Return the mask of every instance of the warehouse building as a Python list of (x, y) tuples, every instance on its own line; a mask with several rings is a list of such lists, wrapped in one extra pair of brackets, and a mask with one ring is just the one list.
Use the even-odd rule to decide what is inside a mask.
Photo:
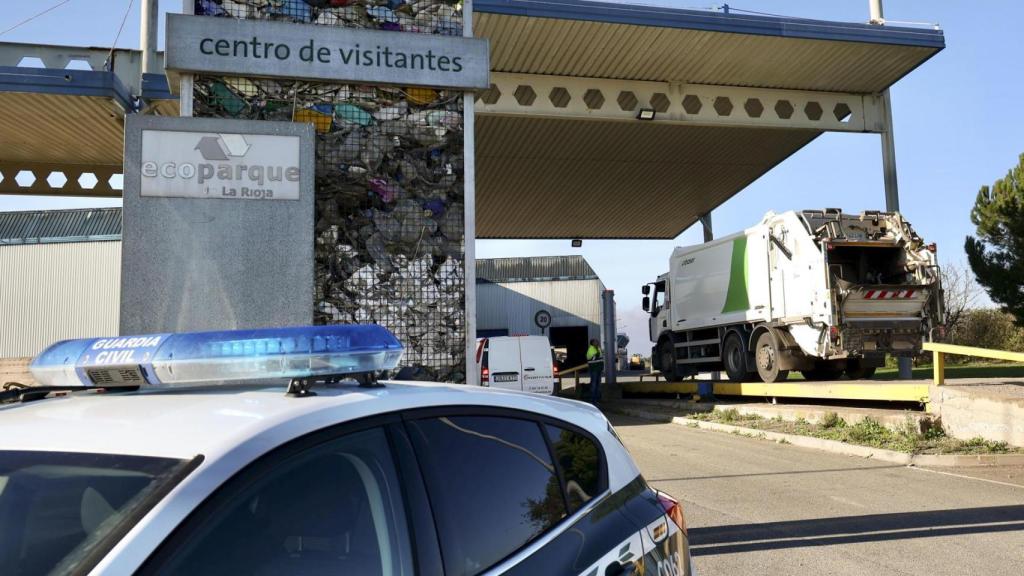
[[(605, 287), (590, 265), (582, 256), (519, 257), (477, 260), (477, 337), (488, 337), (514, 335), (548, 335), (556, 353), (565, 353), (564, 366), (575, 366), (584, 363), (588, 339), (601, 337), (602, 317), (602, 297)], [(549, 326), (541, 327), (546, 321), (538, 321), (537, 315), (546, 312), (550, 320)]]
[[(31, 357), (56, 340), (118, 334), (121, 257), (122, 212), (120, 208), (89, 209), (0, 213), (0, 330), (0, 358)], [(567, 366), (582, 363), (588, 339), (601, 336), (601, 296), (606, 288), (582, 255), (565, 256), (486, 259), (477, 260), (477, 316), (479, 337), (542, 333), (549, 336), (553, 346), (565, 352)], [(536, 314), (543, 311), (550, 313), (550, 326), (543, 330), (536, 324)]]
[(53, 342), (65, 339), (118, 334), (121, 269), (121, 210), (117, 208), (16, 212), (0, 213), (0, 358), (33, 356)]

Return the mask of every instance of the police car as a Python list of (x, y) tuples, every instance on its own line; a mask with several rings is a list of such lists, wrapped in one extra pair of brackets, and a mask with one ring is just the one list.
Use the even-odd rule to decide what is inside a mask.
[(468, 387), (383, 381), (373, 377), (397, 366), (403, 350), (391, 332), (377, 326), (320, 326), (64, 341), (48, 348), (30, 365), (39, 387), (7, 387), (0, 405), (0, 561), (3, 574), (222, 575), (443, 575), (514, 574), (543, 575), (692, 574), (682, 507), (673, 499), (649, 487), (603, 415), (585, 403), (515, 392)]

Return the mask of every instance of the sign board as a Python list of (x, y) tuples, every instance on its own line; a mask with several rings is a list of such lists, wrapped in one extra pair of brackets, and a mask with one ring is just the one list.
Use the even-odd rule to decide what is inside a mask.
[[(311, 324), (313, 319), (314, 269), (314, 128), (311, 124), (204, 118), (161, 117), (133, 114), (126, 117), (123, 205), (120, 334), (142, 334)], [(104, 351), (113, 359), (137, 344), (130, 341), (113, 341)]]
[(174, 72), (222, 74), (242, 76), (295, 78), (335, 82), (411, 85), (472, 89), (489, 88), (489, 45), (486, 39), (325, 26), (251, 19), (247, 20), (176, 14), (167, 14), (165, 69)]
[(536, 325), (543, 330), (551, 325), (552, 318), (550, 312), (542, 309), (536, 312), (534, 319)]
[(142, 130), (140, 195), (155, 197), (216, 198), (235, 200), (299, 200), (301, 181), (300, 156), (302, 141), (300, 136), (159, 130)]

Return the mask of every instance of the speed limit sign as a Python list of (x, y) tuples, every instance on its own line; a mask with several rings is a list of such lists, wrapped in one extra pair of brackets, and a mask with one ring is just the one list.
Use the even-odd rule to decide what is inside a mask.
[(546, 310), (539, 310), (535, 315), (534, 319), (536, 326), (542, 329), (542, 334), (546, 328), (550, 326), (552, 320), (551, 313)]

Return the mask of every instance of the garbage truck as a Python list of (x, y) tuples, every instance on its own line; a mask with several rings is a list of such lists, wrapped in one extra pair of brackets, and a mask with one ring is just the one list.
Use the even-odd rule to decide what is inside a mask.
[(653, 367), (671, 382), (702, 372), (725, 371), (731, 381), (780, 382), (795, 370), (810, 380), (835, 380), (845, 374), (851, 379), (870, 378), (888, 355), (908, 358), (920, 353), (923, 342), (940, 339), (944, 331), (943, 297), (935, 244), (926, 244), (900, 213), (872, 211), (853, 216), (836, 209), (770, 212), (758, 224), (738, 233), (699, 245), (675, 248), (669, 259), (669, 271), (642, 287), (644, 309), (649, 315)]

